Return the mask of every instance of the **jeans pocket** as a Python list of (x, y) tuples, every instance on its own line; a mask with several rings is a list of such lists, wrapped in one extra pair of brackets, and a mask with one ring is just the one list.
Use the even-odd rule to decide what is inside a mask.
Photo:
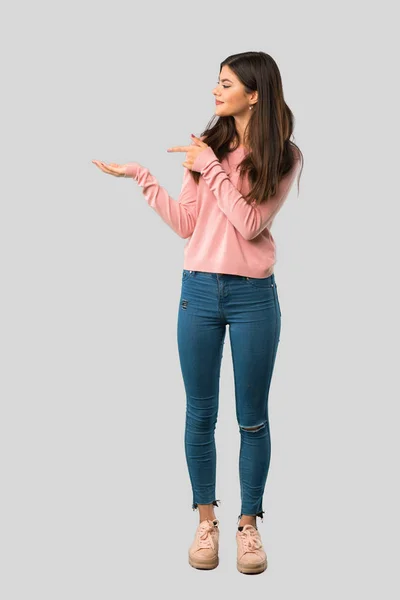
[(193, 275), (193, 271), (188, 271), (190, 270), (183, 269), (182, 274), (182, 282), (185, 281)]
[(275, 287), (274, 279), (271, 274), (269, 277), (263, 278), (244, 277), (246, 282), (250, 285), (257, 288), (262, 289), (266, 289)]

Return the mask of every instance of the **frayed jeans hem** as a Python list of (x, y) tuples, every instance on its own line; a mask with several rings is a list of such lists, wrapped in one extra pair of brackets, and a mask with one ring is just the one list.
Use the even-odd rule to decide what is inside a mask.
[[(249, 515), (245, 514), (245, 516), (251, 516), (260, 517), (262, 522), (263, 522), (263, 518), (265, 511), (261, 510), (261, 511), (255, 514)], [(240, 520), (244, 513), (240, 513), (238, 517), (238, 519), (237, 523), (239, 523)]]
[(198, 508), (198, 504), (211, 504), (218, 507), (219, 506), (218, 503), (219, 501), (221, 504), (221, 500), (214, 500), (214, 501), (207, 503), (199, 503), (193, 502), (192, 507), (193, 510), (197, 510)]

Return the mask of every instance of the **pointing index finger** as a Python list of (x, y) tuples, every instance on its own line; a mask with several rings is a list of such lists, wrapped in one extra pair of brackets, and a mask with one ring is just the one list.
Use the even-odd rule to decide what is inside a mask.
[(176, 146), (167, 149), (168, 152), (186, 152), (192, 147), (190, 146)]

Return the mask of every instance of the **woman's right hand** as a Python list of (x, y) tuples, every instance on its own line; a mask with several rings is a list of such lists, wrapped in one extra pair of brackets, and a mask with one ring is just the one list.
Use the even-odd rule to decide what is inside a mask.
[(128, 163), (124, 165), (119, 165), (115, 163), (111, 163), (107, 164), (101, 161), (95, 160), (91, 160), (99, 169), (108, 174), (113, 175), (117, 177), (134, 177), (136, 163)]

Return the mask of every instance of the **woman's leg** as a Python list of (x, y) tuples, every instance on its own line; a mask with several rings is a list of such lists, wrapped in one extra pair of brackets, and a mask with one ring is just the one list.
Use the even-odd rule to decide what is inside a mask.
[(234, 371), (236, 410), (241, 439), (239, 459), (239, 471), (241, 490), (241, 503), (240, 526), (249, 523), (255, 524), (256, 516), (263, 517), (263, 495), (270, 463), (271, 447), (268, 408), (269, 390), (280, 336), (281, 322), (281, 315), (274, 275), (264, 279), (243, 278), (241, 282), (232, 289), (237, 301), (228, 312), (230, 328), (230, 338)]
[(215, 518), (214, 506), (218, 506), (215, 493), (216, 481), (216, 461), (215, 430), (218, 412), (220, 371), (226, 328), (226, 324), (219, 313), (218, 304), (217, 283), (211, 276), (197, 271), (184, 271), (182, 279), (182, 289), (179, 308), (177, 333), (179, 357), (186, 395), (185, 453), (193, 494), (193, 510), (199, 509), (200, 520)]

